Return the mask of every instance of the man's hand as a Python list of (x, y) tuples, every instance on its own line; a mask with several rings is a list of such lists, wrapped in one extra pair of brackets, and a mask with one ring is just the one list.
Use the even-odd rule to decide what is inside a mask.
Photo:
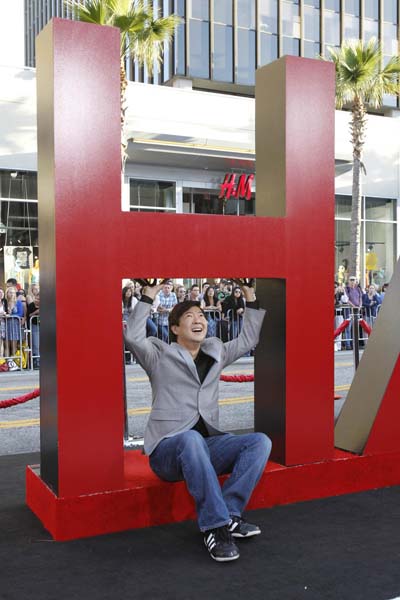
[(253, 287), (245, 286), (247, 285), (242, 285), (241, 288), (246, 301), (247, 302), (252, 302), (256, 300), (256, 298), (255, 291)]
[(161, 290), (164, 284), (164, 280), (161, 280), (161, 282), (153, 286), (145, 286), (142, 291), (143, 294), (154, 300), (157, 295)]

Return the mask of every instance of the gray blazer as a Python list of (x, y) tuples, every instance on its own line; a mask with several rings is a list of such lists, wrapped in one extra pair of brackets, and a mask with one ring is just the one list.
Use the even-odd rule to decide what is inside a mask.
[(151, 383), (152, 391), (152, 407), (144, 437), (144, 449), (146, 454), (151, 454), (161, 440), (192, 428), (197, 422), (201, 414), (209, 433), (214, 434), (222, 433), (219, 429), (219, 416), (218, 395), (220, 374), (223, 369), (256, 346), (265, 314), (265, 310), (246, 308), (242, 331), (236, 339), (226, 343), (214, 337), (205, 339), (201, 346), (202, 351), (216, 360), (201, 385), (191, 353), (177, 343), (168, 344), (154, 337), (146, 337), (146, 321), (150, 313), (151, 305), (140, 301), (135, 307), (129, 317), (125, 334), (125, 345), (133, 352), (148, 375)]

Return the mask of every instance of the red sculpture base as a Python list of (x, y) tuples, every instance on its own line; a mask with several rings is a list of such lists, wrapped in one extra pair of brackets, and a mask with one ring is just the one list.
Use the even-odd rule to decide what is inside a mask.
[[(125, 456), (125, 475), (126, 487), (120, 490), (74, 497), (57, 497), (41, 480), (38, 466), (27, 466), (27, 503), (56, 541), (63, 541), (131, 529), (182, 521), (195, 518), (194, 504), (183, 482), (173, 483), (162, 482), (153, 474), (148, 464), (148, 459), (139, 451), (126, 451)], [(360, 456), (337, 450), (333, 460), (310, 464), (288, 467), (270, 462), (251, 499), (248, 509), (255, 509), (356, 492), (400, 484), (400, 452)]]

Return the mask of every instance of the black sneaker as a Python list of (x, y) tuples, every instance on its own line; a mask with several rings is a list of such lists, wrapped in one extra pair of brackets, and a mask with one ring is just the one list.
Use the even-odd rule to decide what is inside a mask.
[(231, 522), (228, 526), (229, 531), (234, 538), (245, 538), (250, 537), (261, 534), (261, 529), (256, 525), (248, 523), (241, 517), (233, 516)]
[(204, 532), (204, 542), (211, 557), (218, 562), (226, 562), (235, 560), (239, 558), (239, 551), (235, 543), (233, 542), (232, 537), (227, 525), (225, 526), (210, 530)]

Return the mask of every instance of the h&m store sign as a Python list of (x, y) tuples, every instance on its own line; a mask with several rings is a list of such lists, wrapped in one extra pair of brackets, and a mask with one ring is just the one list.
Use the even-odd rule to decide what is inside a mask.
[(226, 173), (223, 183), (220, 186), (220, 190), (219, 199), (228, 199), (232, 197), (239, 199), (244, 198), (247, 200), (251, 200), (251, 188), (255, 175), (251, 174), (247, 175), (243, 174), (240, 175), (238, 181), (236, 181), (237, 173)]

